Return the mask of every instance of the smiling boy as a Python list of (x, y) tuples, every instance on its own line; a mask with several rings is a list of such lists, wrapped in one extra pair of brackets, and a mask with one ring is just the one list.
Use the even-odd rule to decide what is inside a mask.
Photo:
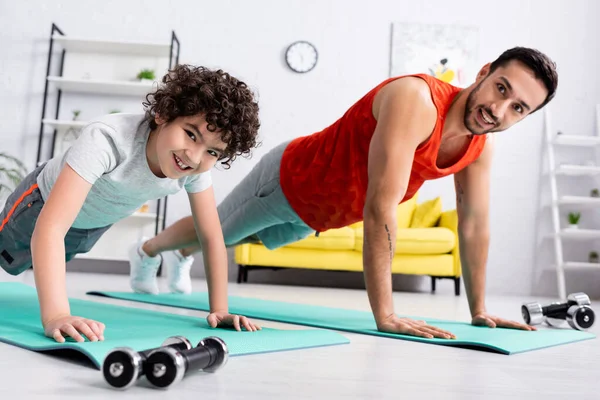
[[(210, 302), (210, 313), (207, 318), (211, 326), (232, 325), (237, 329), (255, 330), (260, 328), (244, 317), (229, 314), (227, 299), (227, 255), (215, 203), (210, 170), (218, 162), (228, 165), (239, 155), (248, 154), (255, 145), (259, 127), (258, 106), (246, 84), (222, 71), (184, 65), (179, 65), (165, 76), (156, 91), (146, 96), (146, 112), (141, 114), (111, 114), (90, 122), (82, 131), (80, 136), (67, 151), (35, 169), (10, 196), (0, 216), (0, 266), (10, 274), (17, 275), (33, 266), (44, 333), (59, 342), (65, 342), (65, 335), (81, 342), (84, 334), (90, 341), (103, 340), (105, 327), (102, 322), (71, 315), (65, 281), (65, 263), (77, 254), (89, 251), (101, 236), (116, 222), (131, 215), (146, 202), (185, 190), (188, 195), (196, 231), (196, 240), (203, 245)], [(140, 253), (140, 263), (135, 266), (138, 274), (155, 273), (160, 263)]]

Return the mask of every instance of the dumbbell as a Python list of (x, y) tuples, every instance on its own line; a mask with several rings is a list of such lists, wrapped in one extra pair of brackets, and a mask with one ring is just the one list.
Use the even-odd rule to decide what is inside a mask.
[(524, 303), (521, 308), (522, 315), (526, 323), (530, 325), (535, 325), (540, 324), (545, 321), (549, 326), (558, 326), (558, 320), (566, 320), (571, 327), (578, 330), (586, 330), (594, 324), (595, 318), (595, 314), (593, 310), (590, 306), (590, 298), (584, 293), (573, 293), (568, 296), (567, 302), (561, 303), (556, 302), (543, 307), (538, 302)]
[(183, 350), (188, 350), (192, 349), (192, 344), (188, 339), (182, 336), (173, 336), (168, 338), (162, 343), (161, 347), (150, 349), (138, 352), (128, 347), (119, 347), (114, 349), (108, 353), (103, 362), (103, 366), (102, 370), (105, 379), (108, 384), (116, 388), (125, 390), (134, 384), (143, 374), (143, 364), (151, 353), (156, 350), (165, 348)]
[(196, 347), (192, 349), (179, 350), (174, 348), (163, 348), (153, 351), (148, 357), (144, 365), (144, 372), (147, 379), (154, 386), (160, 388), (167, 388), (176, 383), (182, 380), (187, 373), (192, 370), (202, 370), (206, 372), (214, 372), (227, 363), (229, 351), (224, 341), (217, 337), (207, 337), (200, 341)]

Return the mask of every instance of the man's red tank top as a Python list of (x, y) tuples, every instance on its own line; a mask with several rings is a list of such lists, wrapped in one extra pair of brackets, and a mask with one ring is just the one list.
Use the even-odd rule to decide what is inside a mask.
[[(362, 220), (368, 182), (367, 166), (369, 145), (377, 123), (372, 112), (372, 105), (375, 96), (384, 85), (403, 76), (399, 76), (384, 81), (370, 91), (347, 110), (343, 116), (330, 126), (311, 135), (297, 138), (290, 142), (283, 154), (280, 169), (280, 181), (283, 192), (293, 209), (306, 224), (318, 232), (343, 227)], [(411, 199), (426, 180), (432, 180), (452, 174), (464, 168), (478, 158), (482, 151), (485, 143), (485, 135), (474, 135), (467, 150), (460, 160), (450, 167), (441, 169), (437, 167), (436, 161), (441, 140), (445, 117), (454, 97), (459, 93), (459, 88), (428, 75), (424, 74), (403, 75), (416, 76), (426, 81), (430, 88), (433, 101), (438, 111), (438, 119), (431, 135), (428, 140), (420, 145), (416, 150), (407, 190), (402, 202)]]

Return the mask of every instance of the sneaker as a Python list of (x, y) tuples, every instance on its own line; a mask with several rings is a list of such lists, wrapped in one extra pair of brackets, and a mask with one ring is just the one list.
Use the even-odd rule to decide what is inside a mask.
[(164, 252), (162, 255), (166, 269), (169, 290), (173, 293), (177, 293), (190, 294), (192, 291), (192, 286), (190, 273), (194, 258), (192, 255), (185, 257), (177, 250)]
[(142, 238), (142, 240), (134, 244), (129, 250), (130, 272), (130, 286), (135, 292), (140, 293), (158, 294), (159, 292), (157, 281), (157, 273), (161, 263), (162, 259), (160, 255), (153, 257), (148, 256), (142, 249), (142, 246), (149, 238)]

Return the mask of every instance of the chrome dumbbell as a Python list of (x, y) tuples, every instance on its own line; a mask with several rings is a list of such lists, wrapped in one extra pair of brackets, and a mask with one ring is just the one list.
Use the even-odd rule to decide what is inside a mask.
[(569, 295), (566, 302), (555, 302), (543, 307), (537, 302), (526, 303), (522, 305), (521, 310), (524, 321), (530, 325), (537, 325), (543, 322), (551, 326), (558, 327), (566, 320), (571, 327), (578, 330), (587, 330), (594, 324), (595, 318), (595, 314), (592, 308), (590, 307), (591, 303), (589, 297), (584, 293), (574, 293)]
[(143, 365), (149, 355), (155, 350), (169, 348), (169, 349), (186, 350), (192, 349), (192, 344), (188, 339), (182, 336), (173, 336), (168, 338), (162, 343), (161, 347), (150, 349), (138, 352), (128, 347), (119, 347), (110, 351), (104, 359), (102, 371), (106, 382), (110, 385), (118, 389), (126, 389), (133, 385), (143, 374), (144, 370)]
[(229, 351), (224, 341), (217, 337), (207, 337), (200, 341), (194, 349), (179, 350), (172, 348), (163, 348), (153, 351), (148, 357), (144, 365), (144, 372), (147, 379), (154, 387), (165, 389), (182, 380), (185, 375), (193, 370), (202, 370), (206, 372), (213, 372), (225, 365), (228, 359)]

